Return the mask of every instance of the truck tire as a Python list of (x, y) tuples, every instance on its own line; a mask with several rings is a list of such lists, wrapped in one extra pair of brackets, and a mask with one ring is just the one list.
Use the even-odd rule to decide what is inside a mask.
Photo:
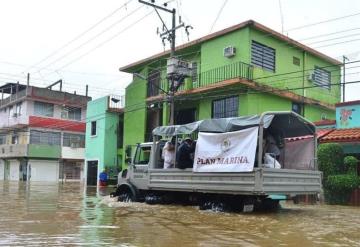
[(132, 202), (136, 201), (136, 193), (134, 189), (129, 185), (125, 184), (123, 184), (118, 187), (116, 192), (118, 196), (118, 201), (125, 202)]

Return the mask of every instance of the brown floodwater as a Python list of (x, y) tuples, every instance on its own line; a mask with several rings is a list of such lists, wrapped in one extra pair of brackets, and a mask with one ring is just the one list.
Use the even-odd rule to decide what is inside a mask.
[(142, 203), (125, 203), (117, 202), (108, 196), (110, 191), (99, 191), (95, 188), (87, 188), (77, 183), (56, 184), (52, 183), (30, 183), (0, 181), (0, 246), (7, 246), (11, 245), (20, 246), (72, 246), (76, 245), (103, 246), (251, 246), (360, 246), (360, 207), (317, 205), (305, 206), (288, 203), (282, 204), (282, 209), (277, 212), (244, 214), (201, 211), (192, 206), (164, 205), (149, 205)]

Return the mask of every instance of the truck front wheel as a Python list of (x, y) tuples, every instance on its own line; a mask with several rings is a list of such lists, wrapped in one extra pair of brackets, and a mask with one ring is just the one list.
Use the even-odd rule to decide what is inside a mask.
[(135, 191), (130, 188), (130, 187), (126, 185), (122, 185), (118, 187), (117, 191), (118, 197), (118, 201), (125, 202), (131, 202), (136, 201), (136, 195)]

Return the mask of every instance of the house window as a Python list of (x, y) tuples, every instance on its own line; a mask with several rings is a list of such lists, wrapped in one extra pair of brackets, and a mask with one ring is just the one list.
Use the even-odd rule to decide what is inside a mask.
[(63, 146), (67, 147), (78, 148), (84, 148), (85, 146), (85, 136), (81, 134), (64, 133), (63, 136)]
[(275, 49), (272, 48), (257, 42), (256, 41), (252, 41), (251, 48), (251, 63), (262, 68), (270, 71), (275, 72)]
[(292, 111), (300, 115), (302, 115), (302, 105), (300, 103), (292, 102)]
[(11, 144), (18, 144), (19, 142), (19, 136), (17, 134), (13, 134), (11, 140)]
[(16, 116), (20, 116), (21, 115), (21, 111), (22, 103), (20, 102), (21, 103), (17, 103), (16, 106)]
[(54, 113), (54, 105), (49, 103), (39, 102), (35, 101), (34, 104), (34, 114), (38, 116), (40, 116), (53, 117)]
[(91, 121), (91, 136), (96, 136), (97, 134), (97, 122), (95, 121)]
[(64, 107), (63, 108), (61, 114), (61, 118), (74, 120), (81, 121), (81, 108), (66, 106)]
[(0, 145), (6, 144), (6, 135), (1, 134), (0, 137)]
[(59, 132), (47, 132), (43, 131), (31, 130), (30, 133), (30, 144), (50, 145), (55, 145), (60, 146), (61, 142), (61, 133)]
[(197, 70), (198, 69), (197, 66), (197, 62), (193, 62), (192, 65), (192, 69), (191, 74), (192, 78), (192, 82), (196, 82), (198, 81), (198, 77)]
[(147, 92), (147, 97), (155, 96), (159, 94), (160, 82), (161, 78), (160, 76), (160, 72), (159, 70), (155, 70), (150, 72), (148, 77)]
[(328, 71), (319, 67), (315, 66), (313, 82), (314, 82), (314, 84), (324, 88), (330, 89), (331, 79), (331, 73)]
[(299, 58), (294, 56), (293, 59), (293, 64), (299, 66), (300, 66), (300, 59)]
[(14, 110), (13, 106), (10, 106), (9, 109), (8, 113), (9, 111), (9, 118), (12, 118), (14, 115)]
[(238, 116), (239, 102), (239, 97), (237, 96), (233, 96), (235, 97), (231, 97), (213, 101), (212, 106), (212, 118), (221, 118), (232, 117), (236, 117)]

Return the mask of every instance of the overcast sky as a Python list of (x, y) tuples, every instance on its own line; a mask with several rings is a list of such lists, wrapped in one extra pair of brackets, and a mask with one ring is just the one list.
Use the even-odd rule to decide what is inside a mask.
[[(90, 95), (96, 98), (108, 94), (123, 94), (126, 86), (131, 80), (131, 76), (119, 72), (118, 68), (164, 50), (163, 45), (156, 33), (156, 28), (161, 26), (160, 20), (151, 8), (143, 6), (135, 0), (0, 0), (0, 85), (9, 82), (26, 82), (26, 73), (31, 72), (31, 84), (44, 86), (63, 78), (65, 90), (83, 93), (87, 83), (90, 87)], [(342, 59), (342, 55), (347, 55), (350, 61), (360, 60), (360, 0), (253, 0), (249, 1), (231, 0), (173, 0), (168, 6), (177, 8), (184, 22), (194, 27), (190, 34), (191, 40), (249, 19), (257, 21), (279, 32), (283, 30), (286, 35), (337, 59)], [(347, 81), (360, 80), (360, 63), (349, 64)], [(360, 99), (360, 83), (347, 86), (346, 100)], [(187, 42), (187, 38), (183, 30), (177, 33), (177, 45)], [(170, 20), (170, 14), (162, 13), (164, 20)], [(295, 28), (319, 22), (323, 23), (302, 28)], [(99, 25), (86, 32), (102, 19)], [(283, 26), (281, 20), (280, 4), (283, 16)], [(317, 38), (307, 39), (319, 35), (325, 35)], [(159, 0), (155, 2), (160, 4), (164, 2)], [(221, 6), (225, 6), (220, 13)]]

